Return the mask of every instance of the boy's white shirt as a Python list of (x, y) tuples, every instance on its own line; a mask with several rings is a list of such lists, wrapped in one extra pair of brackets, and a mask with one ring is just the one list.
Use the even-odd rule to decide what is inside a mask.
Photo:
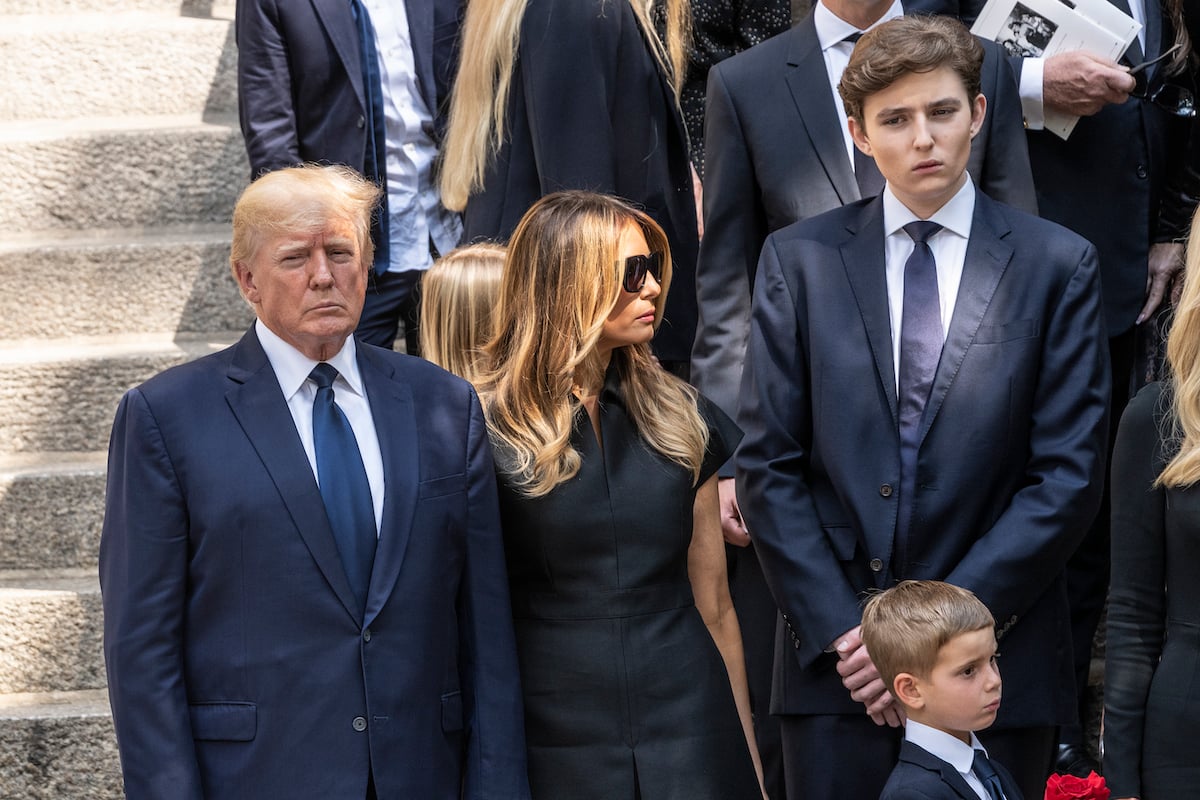
[(909, 719), (906, 723), (904, 738), (954, 767), (981, 800), (991, 800), (990, 796), (979, 779), (972, 770), (975, 750), (981, 750), (987, 755), (986, 749), (972, 731), (970, 745), (964, 743), (956, 737), (933, 727)]

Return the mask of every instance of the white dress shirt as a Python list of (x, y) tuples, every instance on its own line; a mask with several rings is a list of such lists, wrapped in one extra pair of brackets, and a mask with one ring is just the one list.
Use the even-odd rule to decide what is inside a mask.
[[(854, 144), (849, 132), (846, 111), (837, 87), (853, 50), (853, 43), (843, 41), (847, 36), (860, 31), (856, 27), (838, 17), (821, 2), (814, 6), (813, 21), (824, 60), (834, 102), (840, 123), (848, 158), (853, 169), (854, 161)], [(894, 0), (884, 15), (866, 30), (873, 28), (887, 21), (903, 16), (903, 9), (900, 0)]]
[(975, 750), (981, 750), (986, 757), (987, 751), (972, 732), (971, 745), (967, 744), (955, 737), (942, 731), (909, 719), (905, 726), (905, 739), (920, 747), (936, 757), (950, 764), (964, 779), (981, 800), (992, 800), (982, 783), (972, 770)]
[[(385, 485), (382, 458), (379, 442), (358, 364), (354, 338), (350, 335), (339, 352), (327, 360), (340, 373), (333, 386), (335, 403), (346, 416), (354, 432), (367, 475), (372, 495), (377, 535), (381, 524)], [(256, 324), (256, 333), (270, 363), (291, 414), (314, 476), (318, 481), (312, 415), (317, 385), (307, 378), (317, 363), (283, 340), (259, 320)]]
[[(950, 328), (963, 269), (975, 203), (975, 188), (968, 174), (965, 183), (951, 199), (928, 219), (944, 227), (928, 240), (936, 265), (941, 322), (944, 340)], [(898, 390), (905, 265), (915, 246), (913, 241), (903, 229), (904, 225), (920, 219), (897, 199), (888, 185), (882, 194), (885, 240), (885, 272), (890, 316), (893, 350), (893, 360)]]
[(428, 133), (433, 127), (433, 117), (419, 89), (405, 3), (392, 0), (362, 0), (373, 24), (381, 77), (386, 138), (386, 164), (390, 246), (389, 272), (423, 270), (431, 266), (430, 241), (443, 254), (454, 248), (461, 238), (462, 226), (458, 216), (444, 208), (432, 176), (438, 149)]

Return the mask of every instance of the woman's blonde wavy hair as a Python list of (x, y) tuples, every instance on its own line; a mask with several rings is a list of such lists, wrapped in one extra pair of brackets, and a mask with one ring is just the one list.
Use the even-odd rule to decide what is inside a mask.
[(1169, 377), (1167, 390), (1173, 412), (1168, 423), (1172, 428), (1164, 432), (1164, 439), (1178, 450), (1159, 476), (1155, 485), (1167, 487), (1187, 487), (1200, 480), (1200, 209), (1193, 217), (1186, 250), (1182, 292), (1167, 339), (1166, 357)]
[[(655, 326), (660, 323), (672, 271), (666, 234), (650, 217), (611, 197), (579, 190), (548, 194), (532, 206), (519, 223), (510, 240), (502, 279), (495, 338), (484, 348), (487, 367), (478, 384), (491, 436), (504, 470), (519, 491), (529, 496), (542, 496), (578, 473), (582, 459), (570, 442), (574, 418), (581, 404), (572, 395), (573, 384), (600, 385), (606, 369), (597, 350), (604, 323), (620, 298), (624, 266), (619, 257), (619, 239), (627, 226), (636, 225), (643, 233), (652, 252), (664, 252), (662, 290), (655, 300)], [(648, 343), (614, 348), (611, 357), (620, 374), (625, 405), (636, 427), (651, 448), (691, 471), (697, 481), (708, 442), (708, 428), (698, 412), (696, 390), (656, 365)]]
[(473, 383), (478, 379), (482, 347), (491, 337), (505, 254), (504, 246), (491, 243), (479, 243), (456, 248), (438, 260), (421, 281), (420, 339), (422, 357)]
[[(506, 113), (514, 63), (519, 51), (521, 22), (529, 0), (470, 0), (463, 25), (460, 62), (451, 98), (440, 175), (441, 200), (448, 209), (459, 211), (464, 209), (470, 196), (482, 189), (486, 171), (505, 138)], [(678, 102), (687, 65), (691, 20), (689, 0), (665, 0), (661, 10), (665, 31), (665, 40), (659, 36), (651, 16), (651, 3), (643, 0), (600, 0), (604, 2), (628, 2), (659, 65), (674, 91)], [(546, 0), (550, 2), (595, 2), (591, 0)]]

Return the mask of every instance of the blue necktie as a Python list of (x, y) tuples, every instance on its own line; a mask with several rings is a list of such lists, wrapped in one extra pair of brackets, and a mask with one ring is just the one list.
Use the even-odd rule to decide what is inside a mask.
[(313, 406), (313, 430), (319, 487), (345, 571), (359, 604), (359, 612), (364, 611), (377, 540), (373, 501), (366, 472), (352, 427), (343, 412), (335, 403), (333, 384), (338, 375), (337, 369), (327, 363), (319, 363), (308, 376), (318, 386)]
[(365, 157), (365, 166), (366, 177), (374, 181), (385, 190), (372, 223), (372, 235), (376, 245), (374, 270), (377, 275), (387, 271), (390, 252), (390, 230), (386, 175), (386, 135), (381, 76), (374, 31), (368, 12), (359, 0), (350, 0), (352, 14), (357, 22), (362, 60), (364, 90), (367, 102), (366, 115), (367, 142)]
[(1005, 800), (998, 775), (989, 759), (982, 750), (975, 750), (972, 769), (988, 793), (991, 800)]
[(943, 338), (935, 259), (927, 240), (943, 228), (940, 224), (926, 221), (915, 221), (904, 226), (904, 231), (914, 240), (914, 249), (905, 265), (904, 276), (898, 389), (901, 486), (897, 527), (896, 547), (902, 569), (914, 502), (916, 466), (921, 422), (941, 353)]

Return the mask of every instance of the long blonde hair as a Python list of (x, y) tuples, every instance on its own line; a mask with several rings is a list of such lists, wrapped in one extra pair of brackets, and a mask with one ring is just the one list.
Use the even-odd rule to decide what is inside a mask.
[[(652, 251), (664, 252), (662, 291), (655, 300), (655, 326), (659, 323), (672, 276), (666, 234), (650, 217), (611, 197), (588, 192), (570, 191), (549, 194), (530, 207), (511, 237), (503, 275), (495, 336), (485, 349), (488, 368), (478, 384), (492, 439), (504, 471), (521, 493), (541, 497), (579, 472), (581, 457), (570, 442), (574, 417), (580, 405), (570, 392), (577, 377), (592, 386), (603, 380), (604, 366), (596, 349), (605, 321), (620, 298), (624, 266), (619, 260), (619, 237), (628, 226), (637, 225)], [(621, 376), (625, 405), (642, 438), (657, 452), (690, 470), (696, 481), (708, 443), (708, 430), (698, 410), (695, 390), (654, 363), (648, 343), (618, 347), (610, 355)]]
[(476, 382), (482, 347), (491, 336), (495, 308), (505, 256), (505, 247), (490, 243), (480, 243), (456, 248), (438, 260), (422, 279), (420, 321), (419, 325), (422, 357), (471, 382)]
[[(514, 65), (519, 50), (521, 22), (529, 0), (472, 0), (468, 3), (463, 27), (460, 64), (451, 97), (440, 177), (441, 200), (448, 209), (462, 211), (470, 196), (482, 189), (486, 170), (504, 141), (508, 100)], [(665, 41), (658, 35), (650, 13), (649, 3), (638, 0), (627, 0), (651, 49), (656, 60), (674, 91), (678, 101), (686, 71), (690, 34), (690, 0), (664, 0)], [(546, 2), (597, 2), (593, 0), (538, 0)], [(601, 5), (606, 2), (622, 2), (626, 0), (600, 0)]]
[(1193, 217), (1186, 250), (1182, 292), (1167, 339), (1166, 355), (1169, 378), (1167, 388), (1173, 413), (1168, 424), (1175, 428), (1165, 433), (1171, 445), (1178, 445), (1178, 450), (1159, 476), (1155, 485), (1170, 487), (1185, 487), (1200, 481), (1200, 209)]

